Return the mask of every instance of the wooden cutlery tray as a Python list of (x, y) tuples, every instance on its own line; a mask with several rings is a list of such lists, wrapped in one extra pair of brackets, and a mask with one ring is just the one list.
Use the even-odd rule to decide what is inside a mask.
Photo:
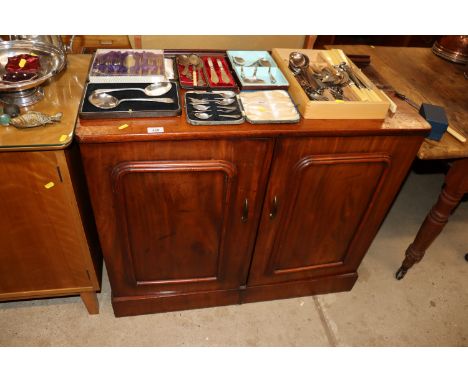
[[(289, 68), (289, 56), (291, 52), (299, 52), (308, 56), (311, 64), (318, 63), (324, 64), (330, 59), (333, 64), (339, 64), (340, 60), (335, 53), (323, 50), (287, 49), (274, 48), (271, 54), (290, 83), (289, 92), (301, 114), (306, 119), (384, 119), (388, 111), (390, 104), (387, 96), (373, 85), (371, 81), (362, 73), (359, 74), (369, 83), (373, 86), (372, 92), (373, 100), (363, 101), (354, 100), (352, 101), (322, 101), (310, 100), (309, 98)], [(355, 71), (361, 71), (348, 59), (348, 64)]]

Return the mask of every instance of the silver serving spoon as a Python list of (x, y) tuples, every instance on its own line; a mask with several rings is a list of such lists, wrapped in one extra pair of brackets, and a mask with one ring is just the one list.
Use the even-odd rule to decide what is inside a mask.
[(271, 63), (268, 59), (264, 58), (262, 58), (258, 60), (258, 62), (260, 66), (269, 68), (268, 71), (269, 76), (270, 78), (270, 82), (274, 84), (278, 81), (276, 79), (274, 76), (271, 72), (272, 67)]
[(167, 104), (176, 102), (171, 98), (146, 98), (148, 99), (143, 98), (119, 99), (109, 94), (105, 93), (98, 94), (91, 94), (88, 98), (89, 102), (93, 105), (99, 108), (104, 109), (110, 109), (115, 108), (121, 104), (119, 103), (132, 101), (145, 102), (150, 102), (167, 103)]
[[(203, 112), (199, 113), (197, 112), (198, 113), (194, 113), (195, 117), (196, 117), (200, 119), (209, 119), (213, 117), (213, 116), (214, 115)], [(217, 116), (221, 117), (237, 119), (241, 118), (241, 114), (240, 116), (239, 114), (235, 115), (220, 114)]]
[[(241, 71), (240, 75), (242, 80), (246, 83), (264, 83), (265, 81), (261, 79), (256, 78), (256, 76), (257, 70), (259, 65), (262, 60), (268, 61), (267, 59), (263, 58), (258, 59), (252, 63), (248, 64), (246, 64), (246, 62), (244, 58), (236, 56), (232, 57), (234, 63), (239, 66), (241, 67)], [(245, 74), (244, 69), (244, 67), (253, 67), (251, 66), (255, 66), (254, 72), (252, 78), (248, 78)]]
[(177, 57), (177, 63), (183, 66), (184, 66), (182, 73), (185, 77), (189, 76), (189, 64), (190, 66), (189, 58), (187, 55), (183, 54), (178, 56)]
[(309, 66), (310, 61), (308, 56), (299, 52), (291, 52), (289, 58), (289, 66), (296, 75), (302, 75), (306, 81), (314, 91), (319, 91), (325, 86), (320, 82), (311, 74)]
[(260, 60), (265, 59), (263, 58), (259, 59), (249, 64), (247, 64), (244, 58), (236, 56), (233, 56), (233, 61), (236, 65), (240, 66), (244, 66), (249, 67), (256, 65)]
[(97, 95), (97, 94), (114, 92), (119, 91), (140, 91), (144, 93), (148, 96), (159, 96), (167, 93), (172, 87), (172, 82), (161, 82), (159, 83), (154, 83), (150, 84), (144, 88), (127, 88), (105, 89), (96, 89), (91, 93)]
[(308, 68), (309, 64), (309, 60), (308, 56), (303, 54), (299, 52), (292, 52), (289, 57), (291, 63), (296, 67), (302, 69)]
[(191, 54), (188, 59), (190, 64), (192, 65), (192, 71), (193, 69), (192, 75), (193, 79), (197, 78), (197, 84), (194, 83), (194, 86), (204, 86), (206, 85), (201, 74), (201, 70), (203, 65), (203, 63), (199, 56), (195, 55), (196, 54)]

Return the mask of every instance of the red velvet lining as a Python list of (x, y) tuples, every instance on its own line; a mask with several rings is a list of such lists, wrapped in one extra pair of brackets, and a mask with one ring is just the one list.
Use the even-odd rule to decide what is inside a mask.
[[(202, 57), (205, 67), (206, 72), (209, 78), (209, 83), (211, 87), (221, 87), (234, 86), (235, 83), (226, 61), (223, 56), (205, 56)], [(219, 78), (219, 82), (215, 85), (211, 80), (210, 73), (210, 69), (208, 63), (208, 58), (212, 59), (214, 69)], [(217, 59), (220, 59), (223, 67), (229, 78), (229, 82), (227, 83), (222, 82), (221, 75), (221, 71), (219, 65), (218, 67)]]
[[(184, 70), (185, 66), (178, 64), (177, 67), (179, 75), (179, 80), (181, 84), (181, 85), (190, 86), (194, 86), (193, 81), (193, 79), (186, 76), (182, 74), (183, 70)], [(207, 84), (207, 80), (204, 73), (203, 69), (199, 69), (197, 73), (197, 77), (201, 75), (205, 84)], [(192, 74), (193, 72), (193, 67), (191, 64), (189, 67), (189, 73)], [(203, 86), (206, 87), (207, 85)], [(196, 85), (199, 86), (201, 85)]]
[[(202, 75), (205, 85), (203, 86), (197, 85), (197, 87), (205, 88), (209, 87), (214, 88), (218, 88), (235, 87), (235, 81), (224, 56), (204, 56), (200, 55), (204, 65), (203, 69), (198, 71), (197, 75)], [(177, 69), (178, 71), (180, 84), (184, 87), (194, 87), (193, 79), (188, 76), (183, 75), (182, 73), (185, 67), (184, 65), (177, 64)], [(210, 73), (210, 69), (208, 63), (208, 58), (211, 58), (213, 62), (213, 66), (217, 75), (218, 75), (219, 81), (216, 85), (211, 80)], [(220, 60), (228, 77), (229, 77), (229, 82), (227, 83), (222, 82), (221, 76), (221, 72), (216, 59)], [(193, 72), (192, 67), (190, 64), (189, 69), (190, 77)]]

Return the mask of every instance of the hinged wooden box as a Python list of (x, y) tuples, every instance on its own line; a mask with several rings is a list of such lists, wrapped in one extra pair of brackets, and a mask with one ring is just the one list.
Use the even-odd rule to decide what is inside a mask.
[[(311, 100), (289, 68), (289, 56), (291, 52), (299, 52), (308, 56), (311, 64), (332, 65), (339, 65), (343, 60), (343, 52), (336, 49), (329, 51), (323, 50), (289, 49), (277, 48), (272, 49), (272, 55), (279, 67), (283, 72), (290, 84), (289, 92), (297, 106), (302, 116), (307, 119), (384, 119), (390, 106), (387, 96), (380, 90), (347, 58), (347, 62), (353, 71), (359, 73), (360, 78), (371, 88), (364, 93), (354, 87), (345, 90), (357, 100), (346, 101), (323, 101)], [(360, 96), (368, 99), (366, 100), (358, 100)]]

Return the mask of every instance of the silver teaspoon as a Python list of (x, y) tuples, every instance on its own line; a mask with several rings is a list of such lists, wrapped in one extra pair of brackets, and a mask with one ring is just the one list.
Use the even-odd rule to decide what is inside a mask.
[(220, 105), (227, 106), (232, 104), (237, 101), (233, 98), (219, 99), (211, 99), (213, 100), (205, 99), (197, 99), (189, 97), (189, 100), (191, 104), (202, 104), (206, 105), (210, 103), (214, 103), (218, 105)]
[[(209, 119), (213, 117), (213, 116), (214, 115), (203, 112), (201, 113), (194, 113), (195, 117), (199, 118), (200, 119)], [(221, 117), (237, 119), (241, 118), (241, 115), (238, 114), (234, 115), (220, 114), (217, 116)]]
[[(199, 104), (192, 104), (192, 107), (197, 110), (200, 111), (211, 111), (211, 107), (209, 105)], [(238, 107), (220, 106), (215, 107), (219, 110), (224, 111), (236, 111)]]

